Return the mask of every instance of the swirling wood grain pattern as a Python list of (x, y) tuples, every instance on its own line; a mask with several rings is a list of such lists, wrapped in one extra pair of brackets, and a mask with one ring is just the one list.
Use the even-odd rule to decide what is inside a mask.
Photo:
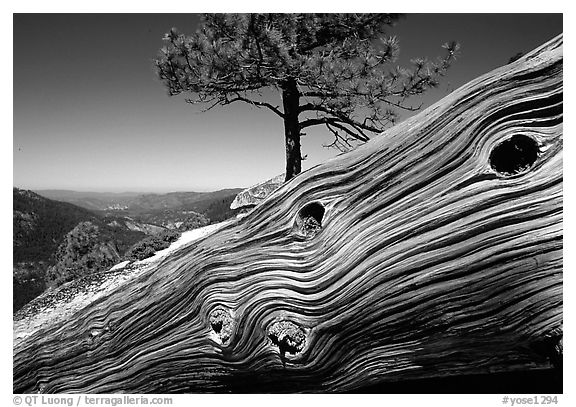
[[(45, 324), (16, 342), (14, 352), (13, 388), (15, 392), (89, 392), (342, 391), (369, 384), (403, 379), (548, 367), (547, 342), (556, 345), (562, 334), (562, 37), (558, 37), (512, 64), (499, 68), (460, 88), (435, 105), (352, 152), (340, 156), (303, 173), (283, 186), (243, 219), (233, 221), (216, 232), (181, 249), (66, 316)], [(518, 173), (506, 173), (494, 168), (493, 153), (503, 142), (518, 134), (536, 143), (535, 160), (520, 168)], [(21, 314), (15, 318), (21, 327), (32, 316)], [(526, 153), (514, 145), (509, 155)]]

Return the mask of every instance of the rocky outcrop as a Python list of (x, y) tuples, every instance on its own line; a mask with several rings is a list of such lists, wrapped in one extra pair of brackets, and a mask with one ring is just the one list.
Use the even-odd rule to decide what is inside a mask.
[(152, 235), (160, 233), (166, 229), (161, 226), (150, 224), (135, 221), (130, 218), (126, 218), (124, 222), (126, 227), (127, 228), (132, 231), (140, 232), (144, 233), (148, 235)]
[(285, 174), (282, 174), (246, 189), (239, 193), (229, 207), (234, 210), (236, 209), (243, 208), (250, 209), (261, 202), (272, 193), (284, 184)]
[(90, 222), (82, 222), (65, 236), (64, 240), (60, 245), (55, 255), (56, 264), (48, 268), (46, 280), (52, 285), (58, 286), (64, 283), (98, 271), (108, 269), (119, 261), (121, 257), (114, 242), (101, 233), (98, 227)]

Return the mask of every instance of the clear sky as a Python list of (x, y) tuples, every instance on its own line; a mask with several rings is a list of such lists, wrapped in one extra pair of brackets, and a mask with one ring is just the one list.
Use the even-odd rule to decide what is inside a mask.
[[(184, 33), (192, 33), (197, 27), (199, 16), (189, 14), (15, 14), (13, 36), (13, 185), (25, 189), (64, 189), (106, 191), (137, 191), (154, 192), (215, 190), (230, 187), (245, 187), (284, 172), (283, 124), (272, 113), (240, 104), (218, 108), (206, 113), (184, 102), (182, 97), (169, 97), (155, 74), (152, 61), (163, 44), (162, 35), (174, 26)], [(388, 33), (399, 37), (401, 49), (400, 64), (416, 56), (434, 57), (442, 53), (441, 44), (455, 39), (462, 45), (460, 56), (438, 89), (426, 95), (423, 100), (426, 106), (472, 79), (506, 63), (515, 53), (530, 51), (563, 31), (561, 14), (410, 14)], [(335, 155), (339, 152), (321, 147), (332, 140), (323, 128), (309, 128), (303, 142), (303, 153), (309, 156), (303, 164), (305, 170)]]

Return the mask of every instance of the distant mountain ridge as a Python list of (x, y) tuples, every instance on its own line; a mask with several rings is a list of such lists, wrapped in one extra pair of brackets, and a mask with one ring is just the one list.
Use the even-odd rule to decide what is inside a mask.
[(90, 192), (67, 190), (35, 190), (32, 192), (49, 199), (69, 203), (91, 210), (105, 210), (107, 206), (115, 204), (124, 205), (132, 199), (143, 194), (139, 192), (125, 192), (119, 193), (97, 192)]
[(119, 193), (97, 192), (88, 192), (65, 190), (35, 190), (34, 192), (49, 199), (70, 203), (91, 210), (105, 211), (116, 210), (147, 211), (165, 209), (183, 209), (194, 210), (198, 212), (203, 212), (194, 208), (208, 206), (202, 203), (221, 199), (225, 199), (242, 191), (242, 188), (232, 188), (209, 192), (172, 192), (163, 194), (153, 193), (137, 193), (129, 192)]

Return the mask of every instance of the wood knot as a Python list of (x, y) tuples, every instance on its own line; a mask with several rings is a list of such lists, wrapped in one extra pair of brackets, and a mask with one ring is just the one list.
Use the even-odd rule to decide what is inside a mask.
[(108, 321), (104, 327), (104, 331), (108, 333), (112, 333), (115, 329), (116, 327), (114, 322), (112, 321)]
[(295, 230), (301, 235), (307, 238), (313, 238), (322, 230), (322, 223), (325, 211), (324, 206), (318, 202), (311, 202), (302, 207), (298, 213), (295, 224)]
[(532, 167), (539, 155), (539, 148), (537, 142), (531, 137), (523, 135), (515, 135), (495, 146), (490, 155), (489, 161), (493, 170), (502, 175), (508, 176), (517, 174), (525, 171)]
[(302, 328), (293, 322), (284, 320), (273, 323), (268, 330), (268, 335), (274, 345), (278, 346), (282, 357), (284, 356), (286, 352), (294, 355), (301, 351), (304, 347), (306, 342), (306, 334)]
[(222, 308), (217, 308), (211, 312), (209, 319), (212, 330), (222, 344), (227, 343), (230, 339), (232, 335), (233, 329), (233, 318), (229, 310)]

